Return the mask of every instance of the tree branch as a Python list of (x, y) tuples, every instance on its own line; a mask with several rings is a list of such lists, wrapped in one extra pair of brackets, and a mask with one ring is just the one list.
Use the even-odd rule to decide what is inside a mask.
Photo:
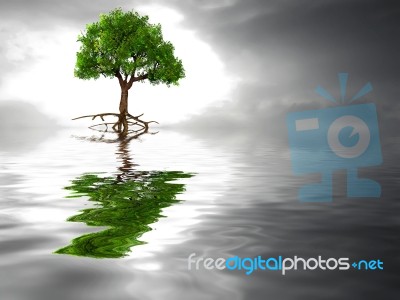
[(123, 87), (125, 84), (125, 82), (119, 70), (118, 69), (115, 73), (115, 75), (118, 79), (121, 87)]
[(160, 65), (160, 64), (157, 60), (154, 65), (153, 72), (157, 71), (156, 70)]
[(135, 76), (135, 71), (137, 70), (133, 70), (132, 74), (131, 75), (130, 80), (128, 82), (128, 87), (129, 89), (132, 85), (134, 81), (135, 77), (134, 74)]
[[(128, 89), (132, 86), (134, 77), (135, 77), (136, 70), (137, 66), (135, 66), (134, 67), (130, 75), (131, 76), (129, 80), (128, 79), (128, 74), (127, 77), (127, 81)], [(138, 55), (134, 54), (132, 54), (133, 61), (135, 65), (136, 65), (137, 61), (139, 57)]]
[(143, 80), (148, 78), (148, 74), (144, 74), (137, 77), (134, 77), (134, 82)]
[(139, 81), (143, 80), (148, 78), (148, 74), (144, 74), (142, 75), (141, 75), (137, 77), (136, 77), (132, 75), (127, 85), (128, 89), (130, 89), (133, 83)]

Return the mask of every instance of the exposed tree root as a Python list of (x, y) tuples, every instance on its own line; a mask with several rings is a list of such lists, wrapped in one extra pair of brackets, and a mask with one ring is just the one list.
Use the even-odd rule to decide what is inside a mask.
[(130, 142), (131, 140), (139, 138), (140, 136), (145, 134), (149, 134), (153, 135), (159, 133), (157, 132), (151, 132), (144, 130), (141, 131), (135, 134), (130, 134), (126, 136), (122, 136), (120, 135), (116, 138), (107, 138), (105, 133), (103, 133), (100, 137), (98, 136), (90, 136), (92, 137), (84, 136), (74, 136), (76, 135), (72, 136), (78, 139), (91, 142), (108, 143), (113, 143)]
[[(100, 132), (105, 133), (110, 132), (110, 126), (113, 133), (118, 133), (120, 138), (126, 137), (129, 135), (133, 135), (135, 138), (145, 133), (148, 133), (149, 125), (151, 123), (160, 124), (155, 121), (144, 121), (139, 118), (144, 115), (143, 114), (136, 116), (134, 116), (128, 113), (123, 114), (113, 113), (100, 113), (102, 114), (89, 115), (81, 116), (71, 120), (76, 120), (86, 118), (90, 118), (94, 120), (99, 117), (104, 123), (101, 123), (89, 126), (90, 129)], [(104, 118), (109, 116), (116, 117), (119, 119), (115, 122), (105, 122)]]

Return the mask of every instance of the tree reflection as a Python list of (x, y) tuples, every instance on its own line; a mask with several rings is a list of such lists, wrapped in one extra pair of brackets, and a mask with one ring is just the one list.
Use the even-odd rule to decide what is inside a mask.
[(135, 165), (132, 161), (128, 148), (129, 140), (123, 138), (119, 143), (117, 154), (122, 163), (116, 176), (103, 177), (99, 174), (84, 174), (75, 179), (66, 189), (71, 191), (71, 195), (67, 198), (89, 197), (89, 201), (96, 202), (95, 207), (82, 210), (80, 214), (67, 218), (71, 222), (83, 222), (90, 226), (105, 226), (109, 229), (98, 232), (83, 235), (72, 240), (71, 244), (56, 251), (54, 253), (101, 258), (118, 258), (126, 255), (132, 246), (143, 244), (139, 239), (142, 234), (151, 230), (149, 225), (155, 222), (160, 218), (162, 209), (179, 202), (175, 197), (184, 191), (184, 184), (172, 182), (181, 178), (189, 178), (194, 175), (177, 171), (139, 171), (134, 169)]

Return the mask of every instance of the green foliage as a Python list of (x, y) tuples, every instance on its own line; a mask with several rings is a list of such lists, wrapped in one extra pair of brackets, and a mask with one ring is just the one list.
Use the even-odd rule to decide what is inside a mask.
[(125, 12), (119, 8), (114, 10), (107, 14), (102, 14), (98, 22), (87, 25), (86, 32), (81, 34), (77, 40), (82, 43), (80, 50), (77, 54), (77, 58), (75, 70), (75, 76), (82, 79), (96, 79), (102, 76), (112, 78), (116, 76), (117, 72), (126, 78), (129, 76), (137, 77), (147, 75), (147, 77), (152, 84), (156, 84), (163, 83), (168, 85), (172, 84), (177, 85), (179, 80), (185, 77), (182, 61), (174, 56), (174, 48), (172, 44), (163, 40), (161, 26), (150, 24), (147, 16), (141, 16), (136, 12), (131, 11)]
[(170, 182), (180, 178), (191, 178), (191, 174), (173, 171), (167, 172), (136, 172), (136, 178), (123, 181), (112, 177), (100, 177), (94, 174), (86, 174), (72, 181), (72, 185), (65, 188), (74, 192), (69, 198), (88, 196), (90, 201), (96, 202), (96, 207), (82, 210), (80, 214), (70, 217), (67, 221), (76, 222), (83, 222), (90, 226), (107, 226), (108, 229), (98, 232), (87, 234), (74, 239), (70, 245), (56, 251), (55, 253), (100, 258), (117, 258), (125, 256), (132, 246), (143, 244), (139, 239), (142, 234), (152, 229), (148, 225), (155, 222), (163, 215), (160, 214), (162, 209), (178, 202), (176, 195), (184, 191), (184, 185)]

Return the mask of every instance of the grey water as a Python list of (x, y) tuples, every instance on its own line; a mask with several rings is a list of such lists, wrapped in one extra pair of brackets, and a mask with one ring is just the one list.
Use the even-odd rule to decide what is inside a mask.
[[(334, 173), (334, 197), (331, 203), (304, 203), (297, 200), (297, 191), (304, 183), (318, 180), (318, 176), (295, 177), (291, 171), (289, 150), (284, 139), (253, 137), (243, 135), (203, 137), (161, 129), (157, 135), (146, 135), (130, 142), (122, 156), (120, 145), (113, 143), (97, 143), (77, 138), (82, 133), (76, 129), (67, 129), (54, 134), (32, 136), (27, 143), (19, 143), (12, 135), (0, 145), (0, 300), (48, 300), (209, 299), (398, 299), (400, 290), (400, 257), (400, 224), (399, 183), (400, 175), (398, 142), (383, 143), (383, 165), (362, 170), (361, 175), (378, 181), (382, 187), (382, 198), (351, 199), (346, 197), (346, 172)], [(142, 171), (175, 171), (194, 173), (194, 177), (177, 179), (186, 189), (176, 197), (181, 201), (162, 209), (162, 213), (139, 238), (141, 243), (132, 247), (124, 258), (97, 258), (53, 253), (80, 236), (100, 231), (104, 228), (66, 220), (84, 209), (95, 208), (100, 204), (90, 201), (88, 196), (69, 198), (71, 191), (64, 189), (83, 174), (102, 174), (112, 177), (126, 170), (127, 160), (129, 172)], [(256, 270), (248, 276), (243, 270), (188, 269), (188, 256), (193, 253), (198, 257), (225, 258), (236, 256), (245, 257), (316, 257), (333, 258), (348, 257), (350, 261), (380, 259), (384, 264), (384, 270), (292, 270), (283, 275), (278, 271)]]

